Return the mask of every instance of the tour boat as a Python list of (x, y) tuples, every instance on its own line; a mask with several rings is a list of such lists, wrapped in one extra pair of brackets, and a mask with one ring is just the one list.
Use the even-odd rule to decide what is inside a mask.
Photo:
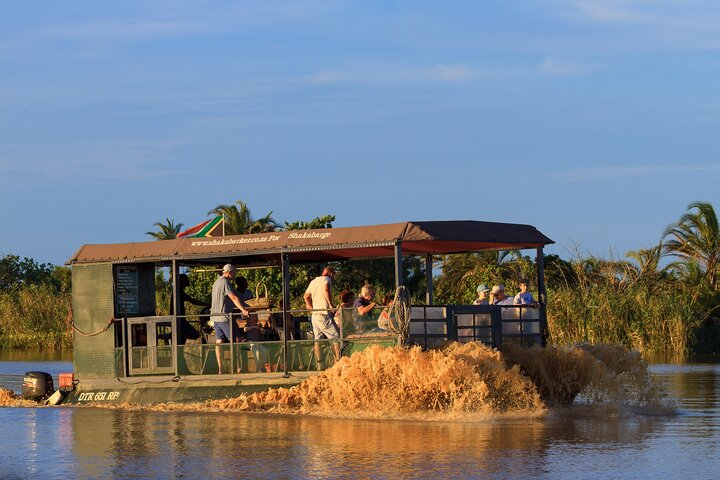
[[(511, 341), (526, 345), (544, 345), (546, 335), (545, 288), (543, 268), (543, 247), (554, 242), (530, 225), (476, 221), (420, 221), (378, 225), (209, 237), (195, 237), (160, 241), (84, 245), (68, 260), (72, 273), (72, 311), (76, 333), (73, 346), (74, 372), (64, 376), (51, 403), (135, 403), (184, 402), (227, 398), (276, 387), (291, 387), (327, 368), (337, 360), (332, 342), (339, 342), (342, 357), (372, 346), (419, 345), (423, 348), (437, 348), (450, 341), (479, 341), (495, 347)], [(179, 273), (199, 269), (219, 272), (227, 262), (239, 269), (273, 267), (281, 271), (282, 306), (254, 312), (261, 316), (274, 313), (283, 319), (282, 339), (263, 342), (233, 342), (216, 346), (213, 333), (195, 341), (182, 342), (179, 325), (183, 318), (200, 330), (207, 330), (208, 315), (157, 315), (156, 276), (161, 274), (172, 280), (174, 298), (179, 299)], [(290, 268), (295, 265), (317, 265), (319, 273), (325, 265), (354, 260), (392, 258), (397, 296), (394, 328), (383, 330), (374, 325), (357, 326), (352, 310), (339, 312), (336, 316), (340, 331), (340, 340), (315, 339), (291, 332), (298, 321), (306, 321), (311, 312), (290, 309)], [(433, 301), (433, 257), (460, 253), (535, 249), (537, 306), (439, 305)], [(409, 303), (413, 293), (403, 287), (403, 257), (419, 256), (425, 264), (425, 298)]]

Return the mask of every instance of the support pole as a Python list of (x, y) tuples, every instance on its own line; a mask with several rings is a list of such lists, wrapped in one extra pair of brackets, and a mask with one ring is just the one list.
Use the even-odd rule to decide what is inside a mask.
[(426, 254), (425, 263), (426, 287), (426, 305), (433, 305), (433, 287), (432, 264), (432, 254)]
[(403, 284), (402, 254), (401, 242), (398, 241), (395, 245), (395, 283), (396, 289)]
[(282, 313), (283, 319), (283, 357), (285, 375), (288, 375), (289, 368), (288, 359), (289, 361), (288, 343), (290, 330), (292, 327), (292, 320), (291, 316), (288, 312), (290, 301), (290, 285), (289, 254), (284, 251), (281, 255), (282, 287), (283, 309)]
[(537, 248), (536, 258), (537, 270), (537, 276), (539, 303), (541, 323), (542, 347), (546, 346), (547, 340), (549, 333), (547, 324), (546, 309), (547, 296), (544, 275), (544, 259), (543, 246)]
[(178, 329), (179, 325), (177, 317), (177, 313), (180, 309), (180, 303), (181, 301), (179, 293), (179, 268), (176, 260), (172, 260), (171, 268), (173, 299), (173, 312), (171, 337), (173, 356), (173, 367), (175, 376), (179, 376), (178, 347), (178, 339), (179, 341)]

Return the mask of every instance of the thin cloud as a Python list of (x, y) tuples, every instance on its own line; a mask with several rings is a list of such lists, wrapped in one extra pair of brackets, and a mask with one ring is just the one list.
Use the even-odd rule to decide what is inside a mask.
[(649, 5), (647, 1), (640, 2), (631, 0), (607, 0), (600, 2), (593, 0), (567, 0), (566, 3), (575, 9), (578, 15), (584, 18), (595, 22), (606, 23), (642, 23), (650, 21), (654, 18), (651, 15), (638, 11), (637, 7)]
[(171, 38), (206, 32), (210, 28), (205, 24), (198, 22), (147, 22), (126, 21), (122, 22), (108, 22), (49, 28), (37, 33), (43, 36), (60, 39), (88, 41), (111, 40), (131, 40), (161, 38)]
[(307, 75), (304, 79), (307, 84), (355, 84), (378, 85), (389, 85), (411, 83), (425, 83), (429, 82), (438, 83), (457, 83), (469, 81), (479, 76), (480, 72), (473, 68), (465, 65), (435, 65), (430, 67), (411, 69), (390, 69), (382, 67), (373, 67), (351, 70), (323, 70)]
[(720, 165), (688, 165), (684, 166), (664, 166), (642, 167), (637, 166), (609, 167), (591, 167), (553, 173), (549, 176), (554, 180), (566, 182), (574, 182), (601, 179), (645, 177), (679, 175), (720, 172)]
[(550, 57), (544, 60), (540, 67), (541, 72), (547, 75), (563, 77), (578, 76), (584, 75), (598, 69), (596, 66), (579, 64), (571, 62), (563, 61)]

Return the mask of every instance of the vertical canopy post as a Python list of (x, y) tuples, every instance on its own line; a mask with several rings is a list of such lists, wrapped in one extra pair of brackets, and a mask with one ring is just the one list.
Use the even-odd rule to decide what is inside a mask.
[(179, 271), (179, 267), (176, 260), (173, 259), (171, 265), (173, 300), (173, 313), (171, 333), (173, 367), (175, 376), (179, 376), (178, 354), (179, 324), (177, 316), (182, 299), (180, 298)]
[(426, 305), (433, 305), (433, 288), (432, 265), (432, 254), (426, 254), (425, 263), (426, 287)]
[(395, 283), (396, 289), (403, 284), (402, 254), (401, 242), (397, 242), (395, 245), (395, 252), (394, 256), (395, 264)]
[(537, 279), (541, 324), (542, 346), (545, 346), (549, 335), (547, 324), (546, 309), (546, 301), (547, 299), (545, 282), (544, 277), (544, 256), (543, 247), (541, 246), (536, 249)]
[(289, 255), (286, 251), (281, 254), (282, 291), (283, 305), (282, 309), (283, 325), (283, 358), (285, 374), (288, 375), (289, 368), (288, 361), (289, 357), (288, 346), (289, 334), (292, 327), (292, 321), (291, 316), (288, 312), (290, 301), (290, 274)]

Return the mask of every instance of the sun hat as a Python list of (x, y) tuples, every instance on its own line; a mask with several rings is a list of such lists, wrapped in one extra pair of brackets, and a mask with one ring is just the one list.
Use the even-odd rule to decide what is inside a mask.
[(490, 291), (490, 288), (486, 287), (488, 286), (484, 284), (480, 284), (477, 288), (477, 294)]
[(236, 271), (236, 267), (233, 265), (229, 263), (223, 266), (223, 272), (234, 272)]
[(504, 285), (500, 284), (493, 286), (491, 293), (494, 294), (496, 294), (502, 291), (504, 292)]

